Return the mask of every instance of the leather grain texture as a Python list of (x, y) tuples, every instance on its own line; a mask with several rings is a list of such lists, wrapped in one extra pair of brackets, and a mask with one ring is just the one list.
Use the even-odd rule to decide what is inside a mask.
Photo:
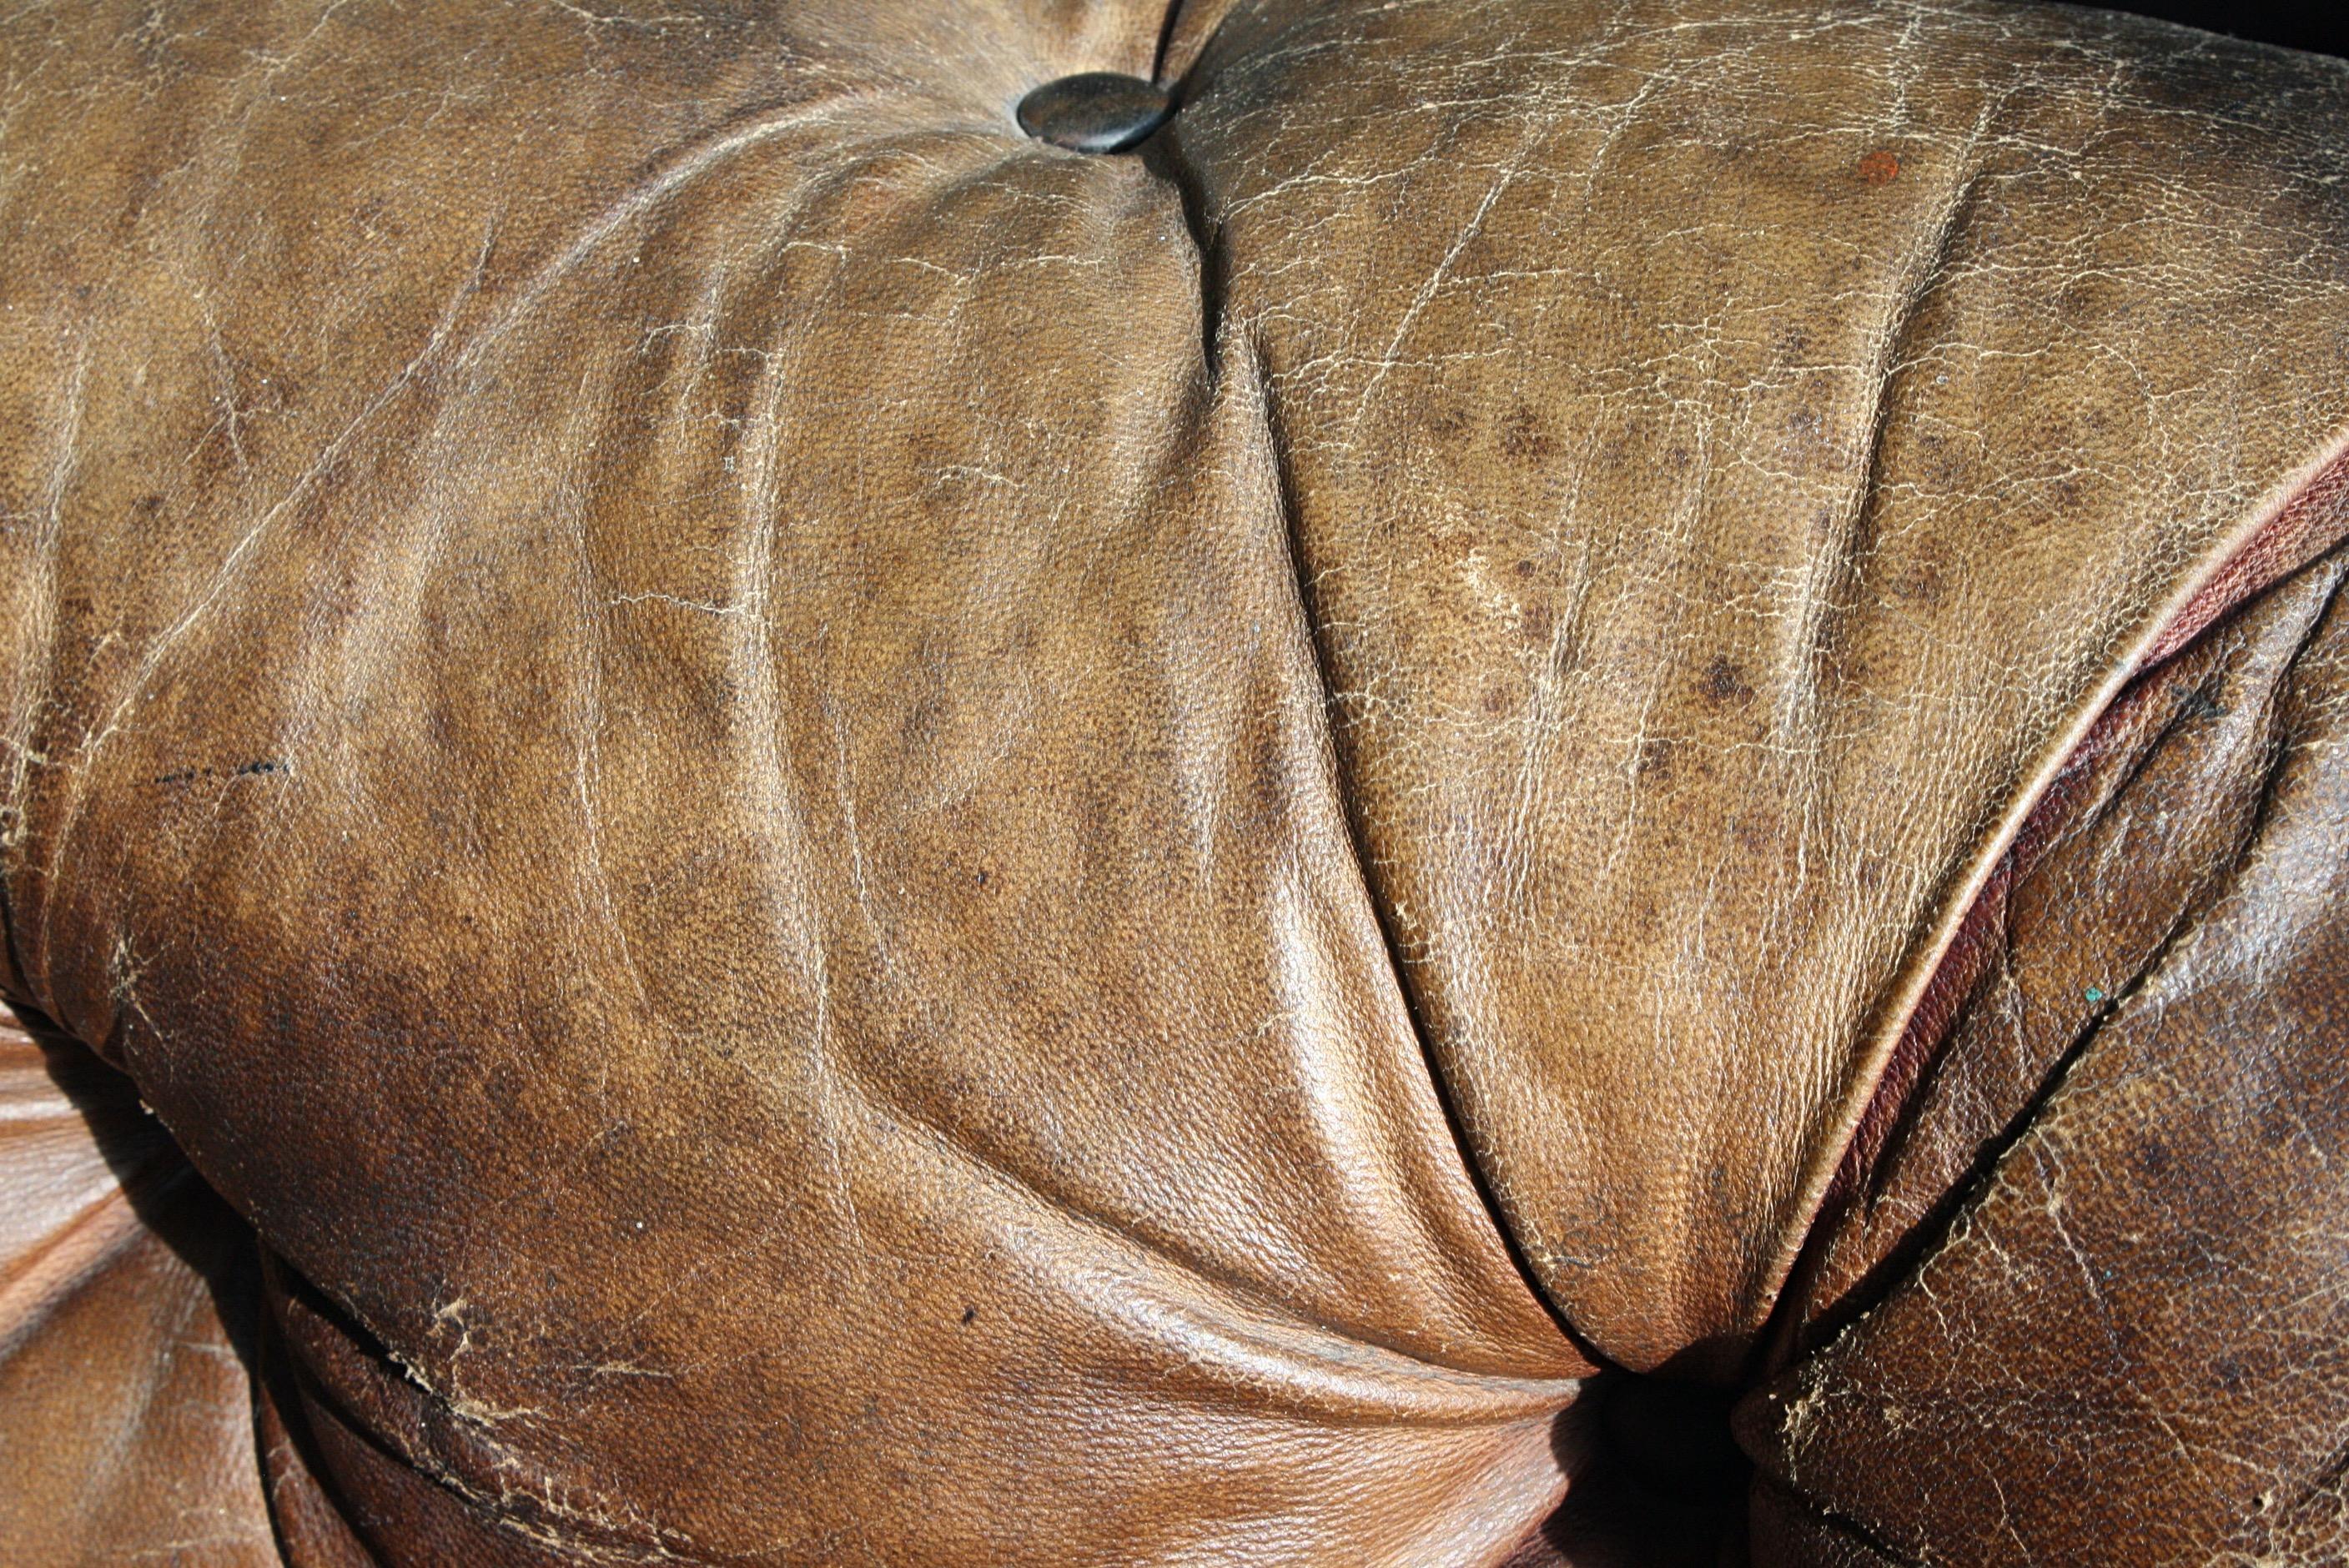
[[(0, 1346), (0, 1428), (46, 1458), (0, 1468), (0, 1562), (110, 1561), (170, 1539), (189, 1561), (351, 1563), (1877, 1562), (2321, 1561), (2341, 1551), (2338, 1138), (2341, 562), (2349, 485), (2349, 67), (2140, 22), (1975, 0), (1619, 0), (1185, 5), (94, 0), (15, 6), (0, 36), (0, 990), (57, 1036), (23, 1092), (140, 1103), (202, 1224), (153, 1217), (65, 1139), (0, 1171), (26, 1258), (68, 1258), (85, 1211), (110, 1214), (103, 1266)], [(1626, 1469), (1607, 1389), (1654, 1376), (1754, 1391), (1739, 1429), (1762, 1478), (1723, 1543)], [(1159, 77), (1177, 111), (1134, 151), (1092, 158), (1027, 139), (1012, 107), (1050, 79), (1093, 70)]]

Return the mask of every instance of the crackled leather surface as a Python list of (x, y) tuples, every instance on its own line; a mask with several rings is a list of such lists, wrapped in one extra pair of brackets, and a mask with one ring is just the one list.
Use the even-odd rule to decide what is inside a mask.
[[(9, 1158), (38, 1191), (15, 1256), (67, 1260), (85, 1211), (120, 1242), (7, 1320), (0, 1415), (45, 1457), (0, 1479), (0, 1520), (40, 1519), (49, 1562), (173, 1550), (200, 1563), (2058, 1562), (2337, 1555), (2343, 1411), (2323, 1345), (2341, 1274), (2326, 1040), (2339, 1038), (2337, 576), (2349, 404), (2349, 68), (2085, 12), (1861, 0), (1143, 5), (95, 2), (0, 20), (0, 849), (9, 999), (72, 1040), (11, 1068), (57, 1125), (130, 1107), (204, 1222), (152, 1220), (81, 1152)], [(1626, 1457), (1637, 1374), (1741, 1388), (1753, 1514), (1716, 1539)], [(1023, 137), (1012, 107), (1042, 82), (1087, 70), (1161, 77), (1178, 110), (1134, 152), (1090, 158)]]
[[(1204, 172), (1228, 258), (1228, 337), (1260, 345), (1277, 387), (1306, 578), (1341, 716), (1339, 732), (1368, 863), (1475, 1151), (1543, 1284), (1603, 1352), (1639, 1367), (1739, 1346), (1763, 1315), (1882, 1053), (2004, 828), (2179, 590), (2339, 429), (2344, 269), (2334, 171), (2338, 69), (2262, 77), (2258, 100), (2227, 95), (2252, 53), (2159, 54), (2145, 27), (1999, 11), (1853, 14), (1823, 34), (1795, 25), (1813, 6), (1561, 7), (1533, 48), (1534, 14), (1440, 7), (1226, 20), (1174, 137)], [(1225, 120), (1206, 111), (1222, 90), (1248, 105)], [(2247, 165), (2278, 182), (2247, 201)]]
[[(2340, 1362), (2344, 1031), (2349, 1028), (2349, 954), (2340, 913), (2349, 894), (2349, 795), (2339, 757), (2349, 734), (2349, 613), (2339, 560), (2276, 591), (2223, 640), (2214, 671), (2155, 690), (2162, 730), (2119, 789), (2018, 889), (2011, 930), (1949, 1058), (1972, 1084), (1920, 1119), (1940, 1137), (2007, 1087), (2014, 1045), (2050, 1026), (2071, 1037), (2058, 1087), (2010, 1140), (1921, 1262), (1847, 1330), (1745, 1408), (1767, 1476), (1807, 1495), (1825, 1524), (1922, 1563), (2310, 1563), (2339, 1561), (2345, 1544), (2341, 1475), (2349, 1394)], [(2074, 989), (2062, 971), (2085, 956), (2095, 983)], [(2144, 912), (2159, 912), (2157, 942), (2130, 929)], [(2098, 886), (2076, 887), (2082, 861), (2104, 867)]]

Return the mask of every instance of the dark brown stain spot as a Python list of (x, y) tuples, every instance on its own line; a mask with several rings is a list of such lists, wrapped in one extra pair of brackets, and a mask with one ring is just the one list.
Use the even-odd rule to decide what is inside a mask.
[(1702, 690), (1708, 701), (1716, 704), (1744, 704), (1753, 700), (1754, 690), (1736, 664), (1725, 655), (1714, 657), (1707, 667), (1702, 680)]
[(1521, 405), (1502, 418), (1498, 429), (1498, 444), (1505, 456), (1522, 461), (1537, 461), (1550, 455), (1552, 445), (1539, 415), (1528, 407)]
[(1946, 596), (1945, 583), (1939, 567), (1931, 561), (1919, 561), (1911, 563), (1897, 576), (1892, 584), (1893, 593), (1901, 600), (1930, 607), (1941, 604)]
[(1879, 188), (1890, 183), (1899, 177), (1901, 168), (1899, 158), (1889, 150), (1879, 148), (1869, 152), (1859, 160), (1857, 171), (1861, 182), (1871, 188)]

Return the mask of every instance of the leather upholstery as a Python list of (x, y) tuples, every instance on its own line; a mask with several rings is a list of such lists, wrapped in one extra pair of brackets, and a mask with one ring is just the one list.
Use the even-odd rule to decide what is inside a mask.
[[(2349, 1386), (2337, 1366), (2349, 1124), (2341, 1092), (2349, 397), (2349, 67), (2112, 16), (1948, 0), (1035, 5), (90, 0), (0, 19), (0, 846), (7, 997), (52, 1039), (11, 1043), (0, 1369), (0, 1560), (265, 1563), (2150, 1563), (2337, 1560)], [(1104, 69), (1175, 83), (1177, 112), (1134, 151), (1092, 158), (1025, 138), (1011, 107), (1042, 81)], [(1752, 1492), (1721, 1538), (1640, 1459), (1642, 1410), (1721, 1410), (1737, 1393)]]

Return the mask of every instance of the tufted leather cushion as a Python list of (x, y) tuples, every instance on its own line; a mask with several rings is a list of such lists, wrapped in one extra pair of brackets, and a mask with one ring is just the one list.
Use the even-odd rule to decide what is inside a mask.
[[(1605, 0), (774, 5), (723, 0), (88, 0), (0, 18), (0, 983), (32, 1032), (0, 1040), (0, 1561), (249, 1563), (2313, 1563), (2346, 1553), (2349, 936), (2349, 66), (2107, 15), (1962, 0)], [(1162, 78), (1177, 110), (1134, 150), (1092, 157), (1024, 136), (1012, 106), (1042, 82), (1087, 70)]]

